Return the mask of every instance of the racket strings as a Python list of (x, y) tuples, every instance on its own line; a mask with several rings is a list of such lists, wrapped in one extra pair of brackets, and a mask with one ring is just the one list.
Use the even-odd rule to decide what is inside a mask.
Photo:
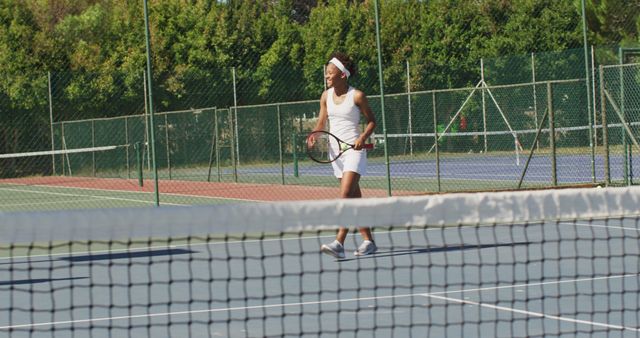
[(326, 163), (331, 162), (334, 158), (338, 156), (337, 154), (344, 150), (339, 150), (339, 142), (328, 133), (320, 133), (314, 133), (310, 135), (307, 141), (307, 153), (311, 159), (317, 162)]
[(326, 134), (314, 134), (311, 142), (307, 142), (307, 154), (313, 159), (318, 161), (329, 162), (330, 160), (329, 155), (332, 147), (336, 146), (332, 144), (331, 137)]

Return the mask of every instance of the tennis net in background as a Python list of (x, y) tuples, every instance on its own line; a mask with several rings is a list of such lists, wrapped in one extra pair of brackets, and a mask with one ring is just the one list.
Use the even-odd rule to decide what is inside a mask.
[(11, 211), (35, 209), (40, 210), (92, 207), (120, 207), (130, 205), (135, 202), (144, 203), (144, 197), (133, 198), (122, 193), (118, 194), (117, 189), (133, 191), (139, 190), (143, 184), (142, 177), (141, 147), (139, 143), (131, 145), (115, 145), (84, 148), (5, 154), (0, 154), (0, 211)]
[[(504, 130), (498, 131), (450, 132), (438, 133), (439, 143), (441, 150), (446, 153), (490, 153), (511, 152), (520, 156), (528, 156), (528, 150), (533, 146), (544, 149), (549, 147), (549, 128), (542, 128), (540, 137), (537, 143), (534, 142), (537, 129), (516, 130), (512, 131)], [(434, 140), (435, 133), (405, 133), (401, 134), (388, 134), (386, 138), (396, 142), (393, 147), (395, 155), (413, 155), (414, 151), (418, 154), (435, 152)], [(557, 142), (569, 137), (576, 138), (574, 133), (588, 134), (589, 126), (555, 128)], [(581, 148), (574, 145), (560, 143), (557, 147), (562, 148), (574, 147), (574, 152), (589, 154), (588, 144)], [(612, 124), (608, 126), (611, 132), (622, 132), (622, 124)], [(384, 135), (375, 134), (373, 138), (377, 144), (384, 144)], [(487, 138), (487, 145), (485, 149), (483, 140)], [(601, 130), (602, 126), (595, 126), (595, 130)]]
[[(640, 254), (639, 245), (640, 187), (438, 195), (390, 198), (186, 207), (173, 207), (0, 214), (1, 269), (0, 292), (0, 334), (19, 337), (82, 336), (102, 337), (113, 336), (151, 337), (162, 336), (318, 336), (322, 335), (441, 336), (567, 336), (640, 336)], [(320, 244), (332, 241), (336, 224), (373, 226), (378, 254), (357, 258), (352, 254), (361, 238), (351, 233), (346, 242), (347, 258), (339, 261), (319, 253)]]
[(77, 176), (94, 177), (98, 176), (119, 177), (129, 177), (137, 175), (137, 159), (141, 150), (137, 150), (140, 144), (134, 145), (114, 145), (93, 147), (17, 153), (7, 154), (0, 154), (2, 176), (6, 178), (17, 178), (35, 176)]

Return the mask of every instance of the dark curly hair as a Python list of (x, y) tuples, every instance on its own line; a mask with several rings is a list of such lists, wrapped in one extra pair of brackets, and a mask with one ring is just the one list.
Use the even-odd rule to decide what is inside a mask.
[(357, 69), (357, 68), (355, 64), (352, 60), (347, 54), (340, 52), (334, 52), (330, 55), (329, 60), (335, 58), (339, 60), (351, 74), (350, 76), (352, 77), (356, 75)]

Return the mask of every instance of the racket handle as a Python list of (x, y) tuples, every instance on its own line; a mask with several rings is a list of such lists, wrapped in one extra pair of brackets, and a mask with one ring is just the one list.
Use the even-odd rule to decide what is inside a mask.
[(363, 145), (363, 149), (367, 149), (370, 150), (374, 148), (374, 144), (370, 143), (369, 144), (365, 144)]

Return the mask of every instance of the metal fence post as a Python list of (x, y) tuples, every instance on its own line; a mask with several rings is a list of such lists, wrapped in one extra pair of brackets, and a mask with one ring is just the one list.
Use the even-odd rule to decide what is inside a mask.
[(285, 183), (285, 175), (283, 155), (283, 143), (282, 128), (281, 124), (282, 122), (280, 105), (279, 104), (276, 106), (277, 112), (277, 121), (278, 141), (279, 153), (279, 157), (281, 176), (281, 184), (284, 185)]
[(549, 140), (550, 144), (551, 156), (551, 160), (552, 182), (553, 186), (557, 186), (557, 163), (555, 139), (555, 126), (553, 106), (553, 98), (552, 83), (547, 81), (547, 109), (549, 116)]
[(605, 183), (607, 187), (611, 184), (610, 167), (610, 158), (608, 136), (608, 128), (607, 121), (605, 88), (604, 69), (602, 65), (599, 66), (600, 89), (601, 111), (602, 125), (603, 131), (602, 129), (603, 146), (605, 154), (604, 159), (604, 169)]
[(439, 156), (438, 135), (437, 119), (436, 100), (436, 92), (435, 89), (432, 93), (432, 110), (433, 114), (434, 134), (434, 142), (436, 158), (436, 169), (437, 191), (439, 192), (441, 191), (440, 170)]

